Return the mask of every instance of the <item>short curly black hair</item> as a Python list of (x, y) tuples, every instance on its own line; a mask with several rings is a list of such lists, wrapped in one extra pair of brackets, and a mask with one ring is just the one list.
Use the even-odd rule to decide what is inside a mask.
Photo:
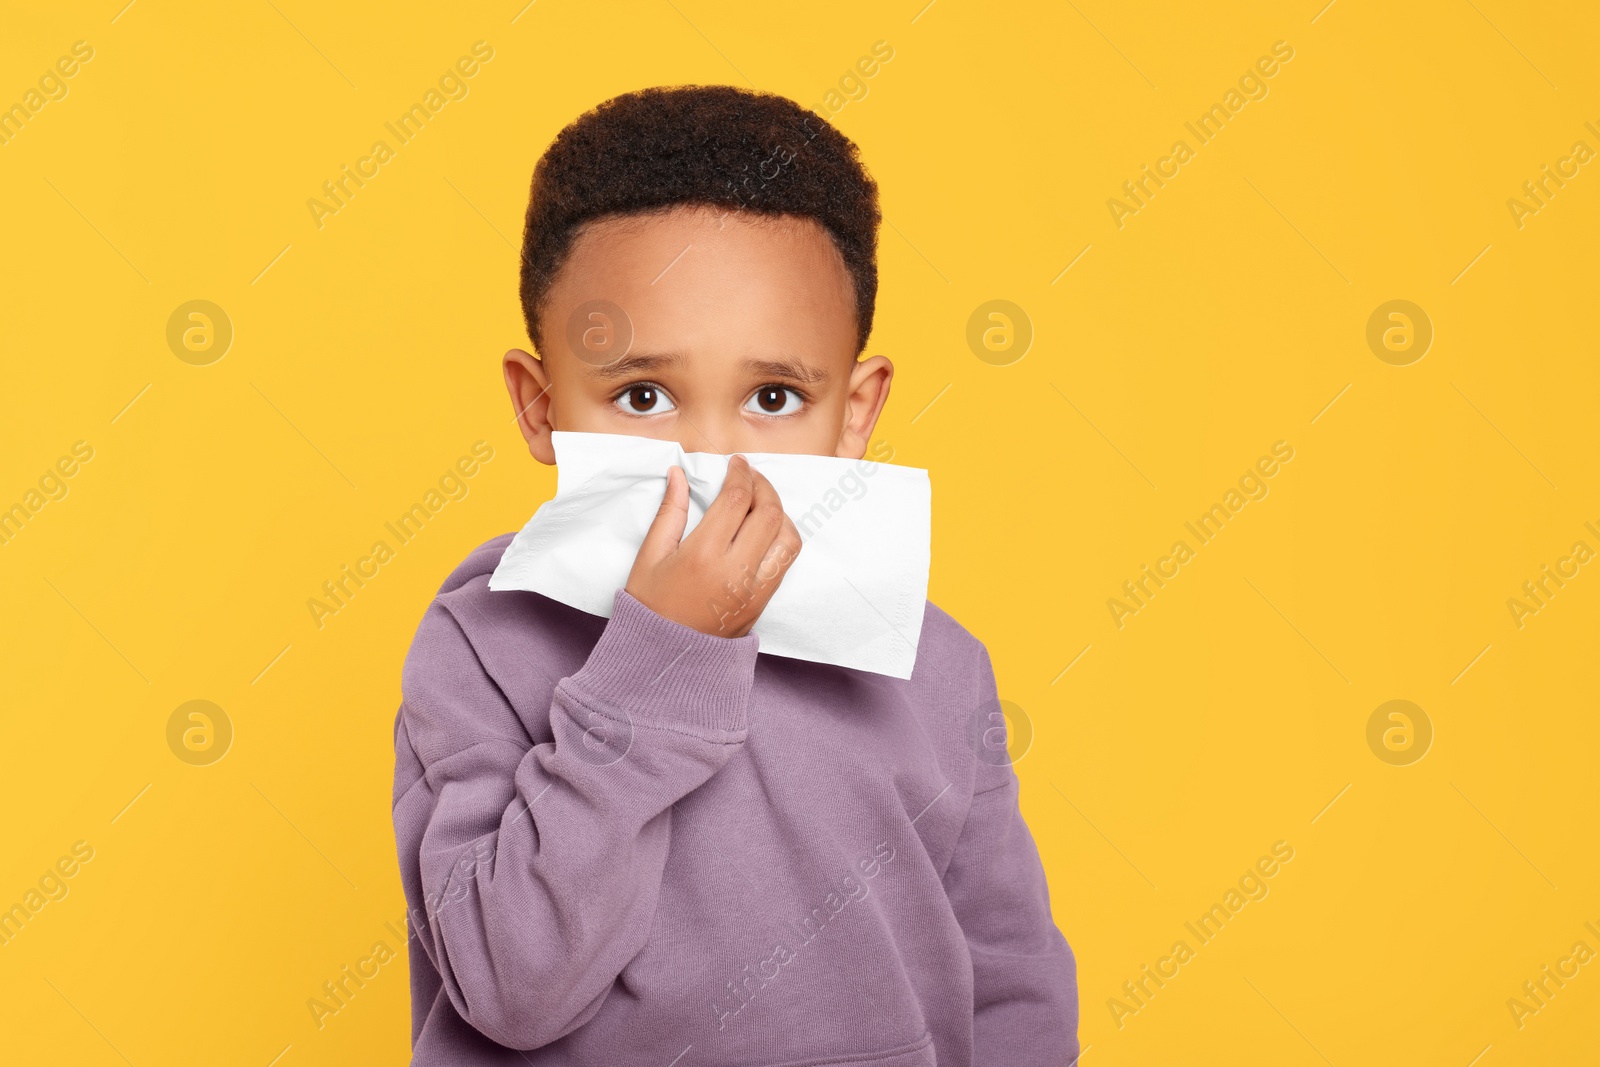
[(684, 204), (813, 219), (831, 235), (852, 277), (858, 325), (857, 356), (864, 350), (872, 325), (877, 286), (876, 249), (880, 216), (876, 184), (860, 162), (856, 145), (821, 117), (782, 96), (724, 85), (651, 87), (611, 98), (579, 117), (560, 132), (535, 166), (524, 232), (519, 291), (529, 336), (538, 348), (540, 317), (546, 297), (582, 223), (608, 216), (652, 213)]

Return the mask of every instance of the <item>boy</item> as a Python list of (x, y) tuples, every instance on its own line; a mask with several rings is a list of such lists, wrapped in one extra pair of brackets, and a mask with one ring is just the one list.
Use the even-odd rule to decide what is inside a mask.
[[(1078, 1057), (1075, 960), (1051, 918), (1041, 861), (1017, 807), (1017, 780), (1008, 762), (969, 743), (972, 725), (1002, 723), (990, 660), (982, 644), (930, 602), (910, 680), (760, 654), (751, 629), (801, 545), (770, 483), (735, 455), (720, 494), (687, 538), (686, 478), (673, 467), (660, 511), (607, 621), (530, 592), (486, 589), (511, 533), (484, 543), (447, 579), (423, 618), (406, 660), (396, 729), (395, 829), (412, 930), (413, 1063), (709, 1067), (848, 1064), (858, 1067), (1065, 1067)], [(881, 355), (858, 361), (871, 328), (876, 288), (877, 191), (848, 138), (785, 98), (716, 86), (647, 90), (614, 98), (565, 128), (536, 165), (526, 225), (520, 296), (537, 356), (515, 349), (504, 356), (505, 381), (532, 456), (553, 464), (552, 430), (625, 433), (677, 441), (686, 451), (807, 453), (861, 459), (889, 390), (893, 366)]]

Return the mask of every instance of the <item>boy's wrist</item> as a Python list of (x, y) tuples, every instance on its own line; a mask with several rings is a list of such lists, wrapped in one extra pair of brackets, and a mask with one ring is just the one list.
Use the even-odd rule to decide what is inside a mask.
[(601, 711), (643, 724), (690, 730), (714, 741), (732, 742), (744, 739), (759, 639), (754, 635), (727, 637), (708, 634), (660, 615), (622, 588), (615, 596), (613, 613), (584, 666), (567, 680), (580, 699)]

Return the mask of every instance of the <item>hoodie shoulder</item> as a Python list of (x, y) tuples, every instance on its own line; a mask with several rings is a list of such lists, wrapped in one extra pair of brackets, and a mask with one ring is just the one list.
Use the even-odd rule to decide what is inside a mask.
[[(504, 735), (510, 725), (503, 712), (514, 711), (525, 733), (539, 736), (546, 731), (551, 696), (558, 681), (581, 668), (607, 622), (530, 591), (489, 589), (489, 579), (515, 534), (506, 532), (479, 545), (447, 576), (421, 617), (402, 666), (402, 710), (420, 754), (427, 756), (446, 749), (468, 733)], [(492, 729), (481, 722), (472, 727), (457, 721), (466, 709), (468, 692), (475, 693), (483, 715), (495, 721)], [(437, 714), (436, 730), (429, 731), (424, 716), (431, 707)]]
[(913, 677), (929, 673), (943, 685), (958, 684), (970, 689), (981, 689), (989, 666), (987, 650), (982, 641), (969, 631), (952, 616), (931, 601), (926, 601), (923, 628), (918, 642), (917, 661)]
[(491, 574), (497, 566), (506, 549), (515, 535), (514, 531), (499, 535), (478, 546), (452, 571), (439, 588), (437, 595), (443, 595), (459, 588), (476, 577)]
[(953, 617), (931, 601), (927, 601), (925, 610), (923, 640), (932, 638), (942, 650), (964, 657), (985, 653), (986, 649), (983, 642)]

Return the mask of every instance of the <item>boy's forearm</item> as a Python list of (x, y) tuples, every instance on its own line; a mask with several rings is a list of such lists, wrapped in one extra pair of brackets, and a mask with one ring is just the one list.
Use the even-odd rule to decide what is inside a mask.
[(418, 894), (429, 904), (418, 934), (461, 1015), (500, 1044), (526, 1049), (552, 1042), (593, 1017), (618, 974), (644, 945), (654, 912), (667, 848), (671, 805), (710, 778), (742, 742), (757, 639), (728, 639), (696, 633), (656, 615), (621, 593), (614, 614), (583, 668), (558, 684), (549, 713), (554, 741), (528, 748), (506, 737), (503, 723), (462, 721), (463, 709), (479, 707), (484, 696), (470, 683), (462, 693), (420, 692), (406, 713), (423, 735), (468, 737), (457, 752), (429, 763), (427, 811), (396, 811), (396, 823), (423, 822), (415, 876), (406, 879), (415, 915)]

